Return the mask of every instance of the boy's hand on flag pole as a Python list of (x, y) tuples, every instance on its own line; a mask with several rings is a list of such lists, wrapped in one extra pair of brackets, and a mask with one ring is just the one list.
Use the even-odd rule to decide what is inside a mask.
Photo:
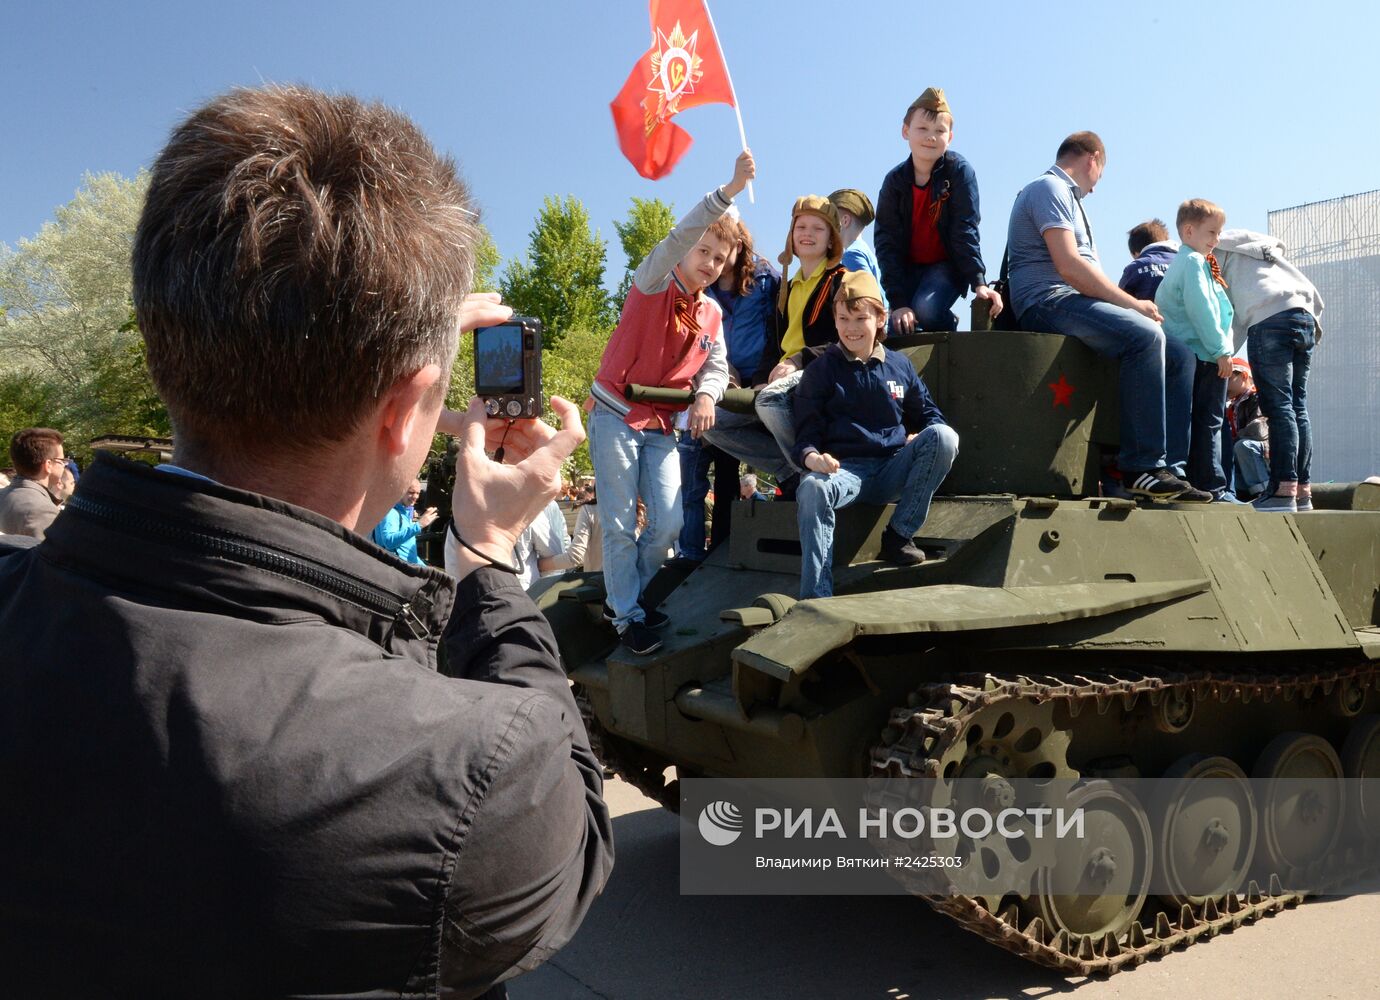
[(750, 181), (755, 178), (755, 161), (750, 150), (744, 149), (736, 158), (733, 179), (724, 186), (725, 193), (730, 198), (734, 198), (741, 193)]

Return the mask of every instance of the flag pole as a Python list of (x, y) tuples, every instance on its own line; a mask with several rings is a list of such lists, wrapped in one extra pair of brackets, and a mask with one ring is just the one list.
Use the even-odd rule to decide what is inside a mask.
[[(728, 64), (707, 0), (702, 0), (703, 7), (718, 48), (733, 102), (740, 138), (741, 146), (744, 151), (748, 150), (742, 116)], [(746, 186), (750, 204), (756, 204), (752, 182), (748, 181)]]

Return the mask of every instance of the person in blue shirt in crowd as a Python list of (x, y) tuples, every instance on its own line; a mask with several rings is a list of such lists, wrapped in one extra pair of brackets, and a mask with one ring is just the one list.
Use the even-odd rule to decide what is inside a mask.
[(1128, 232), (1128, 250), (1132, 259), (1124, 269), (1118, 286), (1136, 299), (1154, 301), (1155, 294), (1178, 250), (1178, 244), (1169, 237), (1166, 225), (1160, 218), (1154, 218), (1138, 224)]
[[(775, 303), (780, 285), (780, 272), (755, 251), (751, 232), (737, 215), (736, 209), (731, 209), (739, 237), (718, 281), (704, 290), (720, 306), (723, 317), (723, 332), (728, 353), (730, 385), (741, 386), (757, 371), (766, 342), (767, 327), (774, 319)], [(731, 413), (721, 408), (716, 411), (715, 427), (696, 440), (686, 429), (679, 432), (678, 451), (681, 469), (683, 522), (677, 546), (678, 557), (698, 562), (706, 558), (705, 505), (710, 483), (709, 469), (714, 468), (715, 503), (710, 534), (710, 550), (726, 539), (730, 525), (730, 510), (739, 468), (738, 459), (714, 445), (714, 430), (756, 423), (754, 416)]]
[(896, 505), (888, 526), (882, 531), (880, 558), (896, 565), (918, 565), (926, 558), (912, 540), (928, 515), (931, 499), (952, 466), (959, 442), (906, 355), (884, 349), (887, 321), (878, 281), (867, 271), (846, 272), (833, 304), (838, 340), (805, 369), (793, 399), (796, 430), (794, 461), (805, 469), (796, 498), (802, 552), (801, 599), (829, 596), (833, 593), (832, 562), (836, 511), (855, 502)]
[[(827, 197), (837, 211), (844, 250), (841, 262), (848, 271), (866, 270), (874, 276), (880, 285), (882, 278), (880, 265), (871, 247), (861, 234), (877, 218), (874, 206), (866, 194), (856, 189), (838, 189)], [(884, 291), (883, 304), (887, 305)]]
[(438, 513), (435, 508), (428, 508), (419, 519), (415, 519), (415, 505), (422, 492), (420, 480), (414, 479), (403, 498), (389, 510), (381, 522), (373, 528), (372, 537), (375, 543), (390, 552), (403, 561), (419, 565), (425, 565), (418, 553), (416, 539), (418, 534), (436, 520)]

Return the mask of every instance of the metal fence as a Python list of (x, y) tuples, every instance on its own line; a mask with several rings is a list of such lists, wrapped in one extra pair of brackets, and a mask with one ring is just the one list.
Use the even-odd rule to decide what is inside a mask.
[(1272, 211), (1268, 215), (1269, 233), (1284, 242), (1288, 256), (1318, 288), (1324, 303), (1322, 320), (1325, 336), (1313, 355), (1308, 392), (1308, 406), (1314, 441), (1312, 479), (1317, 482), (1358, 480), (1380, 472), (1380, 190)]

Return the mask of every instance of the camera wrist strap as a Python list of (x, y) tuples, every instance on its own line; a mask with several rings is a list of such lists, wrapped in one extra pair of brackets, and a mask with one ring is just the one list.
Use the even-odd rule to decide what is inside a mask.
[(497, 560), (485, 554), (464, 540), (459, 534), (453, 516), (449, 523), (448, 530), (459, 544), (494, 568), (518, 576), (522, 574), (517, 566)]

